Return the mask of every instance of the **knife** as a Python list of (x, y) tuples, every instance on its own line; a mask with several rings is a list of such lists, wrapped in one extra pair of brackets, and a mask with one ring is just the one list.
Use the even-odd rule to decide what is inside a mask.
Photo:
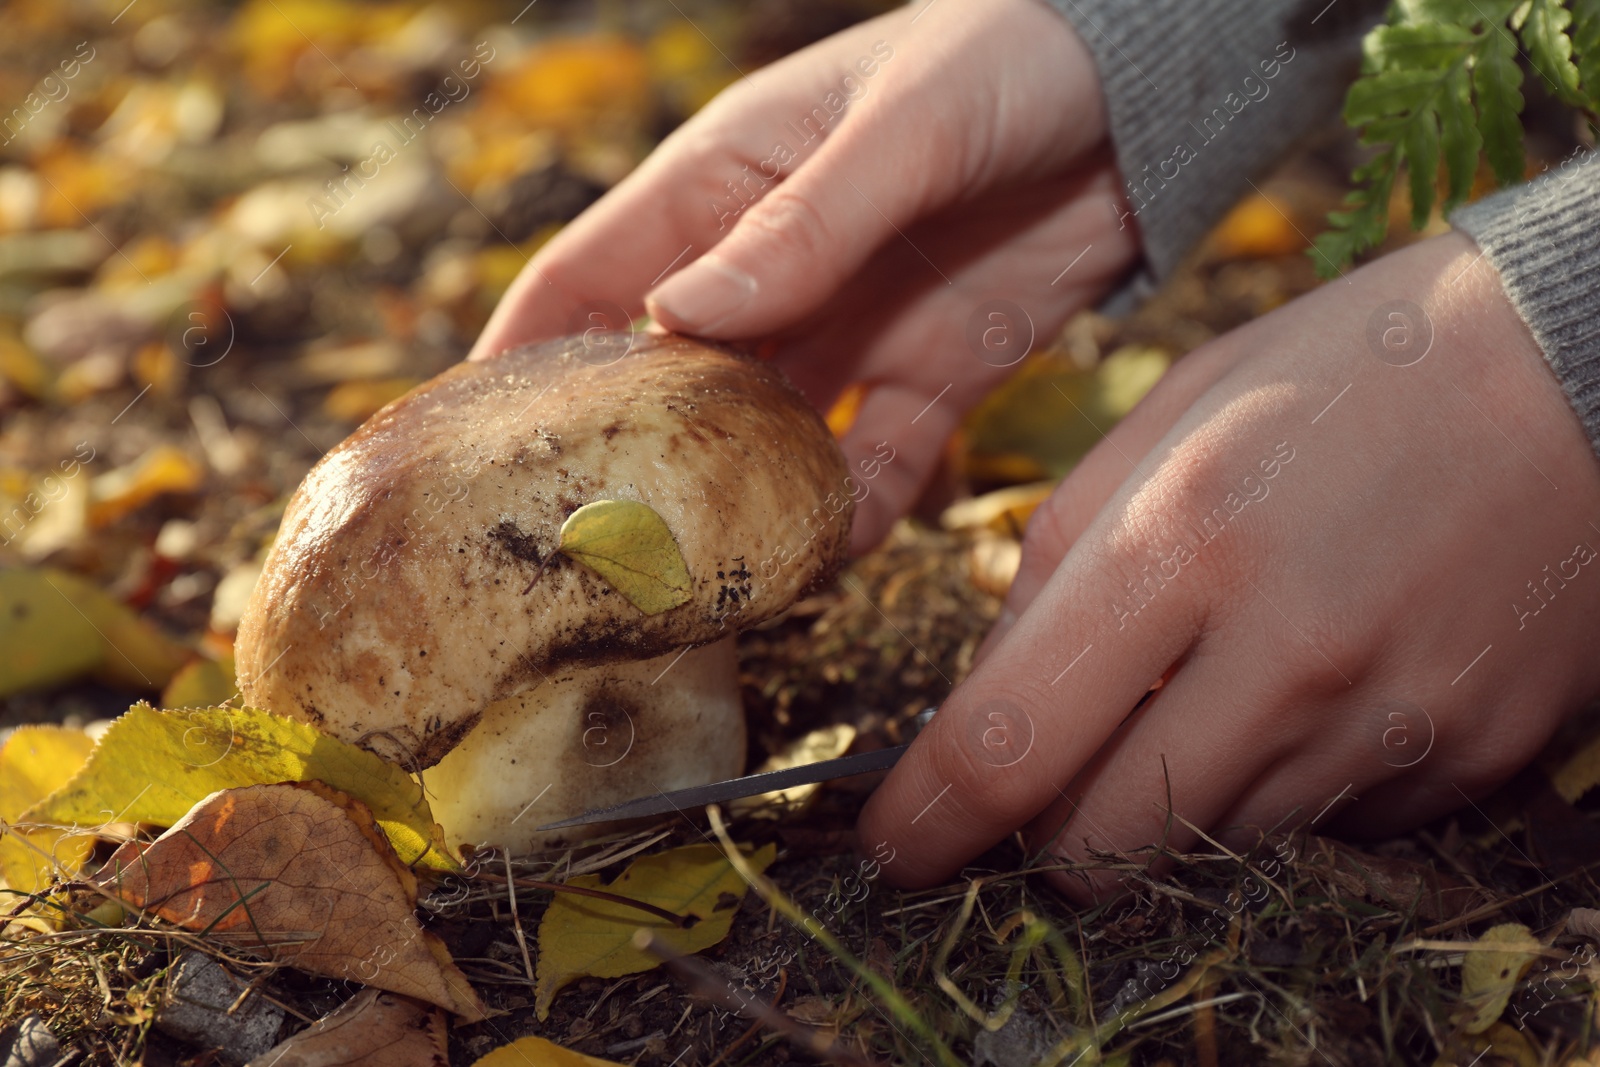
[[(704, 806), (807, 784), (811, 784), (888, 769), (896, 763), (910, 746), (910, 742), (878, 750), (819, 761), (795, 767), (754, 774), (714, 783), (647, 795), (615, 806), (591, 810), (580, 815), (538, 827), (539, 832), (584, 825), (690, 811)], [(915, 716), (913, 735), (929, 722), (937, 709), (929, 708)]]

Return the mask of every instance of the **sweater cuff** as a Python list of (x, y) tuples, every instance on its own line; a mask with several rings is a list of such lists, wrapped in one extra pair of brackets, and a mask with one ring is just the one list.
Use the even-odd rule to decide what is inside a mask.
[(1145, 281), (1160, 281), (1272, 164), (1306, 131), (1336, 112), (1345, 88), (1358, 66), (1360, 36), (1376, 19), (1381, 0), (1185, 0), (1047, 0), (1067, 18), (1094, 55), (1107, 104), (1111, 132), (1128, 202), (1123, 224), (1137, 224), (1143, 237)]
[(1586, 151), (1529, 183), (1506, 189), (1456, 211), (1449, 221), (1475, 240), (1499, 274), (1505, 290), (1541, 348), (1582, 423), (1596, 453), (1600, 455), (1600, 153)]

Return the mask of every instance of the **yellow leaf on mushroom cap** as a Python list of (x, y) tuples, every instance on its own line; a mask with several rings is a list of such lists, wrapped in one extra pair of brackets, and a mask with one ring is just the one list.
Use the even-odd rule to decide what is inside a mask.
[[(681, 954), (693, 953), (711, 947), (727, 936), (738, 904), (747, 889), (747, 882), (730, 864), (719, 847), (697, 843), (638, 859), (614, 882), (607, 886), (598, 875), (571, 878), (567, 885), (601, 889), (696, 918), (700, 921), (682, 930), (632, 907), (589, 897), (558, 892), (540, 922), (535, 1005), (539, 1019), (544, 1020), (558, 991), (580, 977), (614, 977), (652, 970), (661, 960), (634, 947), (633, 932), (642, 927), (653, 930), (662, 942)], [(751, 867), (762, 872), (776, 857), (776, 847), (769, 844), (749, 857)]]
[(601, 500), (582, 506), (569, 516), (560, 529), (559, 551), (590, 568), (646, 615), (657, 615), (690, 600), (690, 577), (678, 545), (663, 519), (649, 506), (632, 500)]

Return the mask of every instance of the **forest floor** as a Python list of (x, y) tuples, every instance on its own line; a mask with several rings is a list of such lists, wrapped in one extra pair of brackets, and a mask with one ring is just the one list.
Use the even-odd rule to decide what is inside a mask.
[[(432, 6), (251, 0), (236, 7), (22, 3), (8, 4), (0, 57), (0, 102), (24, 100), (74, 56), (78, 70), (0, 153), (0, 515), (27, 514), (0, 549), (0, 568), (75, 574), (178, 641), (197, 662), (227, 663), (238, 615), (290, 493), (318, 457), (389, 400), (459, 359), (528, 253), (625, 173), (684, 116), (746, 71), (882, 8), (865, 0), (586, 4)], [(1217, 848), (1175, 857), (1170, 875), (1144, 875), (1160, 848), (1096, 860), (1131, 875), (1127, 897), (1085, 909), (1051, 891), (1019, 841), (1003, 842), (944, 887), (908, 894), (879, 883), (857, 855), (853, 823), (872, 778), (834, 782), (794, 808), (731, 815), (734, 839), (777, 850), (766, 877), (826, 932), (812, 937), (759, 892), (746, 893), (722, 942), (675, 966), (570, 984), (538, 1019), (526, 940), (553, 898), (490, 876), (424, 878), (421, 912), (495, 1014), (448, 1030), (448, 1062), (464, 1064), (531, 1033), (587, 1055), (649, 1067), (797, 1062), (984, 1063), (1584, 1064), (1600, 1062), (1600, 968), (1595, 961), (1600, 825), (1600, 770), (1600, 716), (1576, 720), (1540, 761), (1489, 799), (1400, 838), (1359, 847), (1319, 837), (1293, 819), (1244, 855)], [(949, 520), (948, 505), (998, 489), (1059, 479), (1173, 359), (1317, 285), (1304, 251), (1354, 159), (1348, 138), (1332, 127), (1240, 207), (1145, 307), (1121, 321), (1086, 312), (968, 422), (917, 514), (835, 585), (740, 640), (752, 766), (831, 726), (852, 727), (857, 749), (896, 743), (913, 716), (963, 680), (1016, 563), (1016, 525)], [(0, 1062), (25, 1019), (44, 1019), (70, 1064), (235, 1063), (161, 1023), (173, 966), (185, 950), (221, 955), (282, 1013), (277, 1037), (290, 1037), (352, 998), (351, 983), (256, 964), (153, 920), (106, 931), (79, 918), (50, 933), (14, 925), (0, 933)], [(426, 147), (403, 155), (322, 227), (306, 206), (382, 116), (406, 110), (482, 41), (493, 46), (472, 93), (442, 113)], [(160, 693), (85, 670), (0, 699), (0, 740), (27, 723), (90, 727)], [(516, 858), (516, 875), (558, 882), (578, 870), (614, 877), (635, 857), (717, 839), (699, 819), (667, 819), (555, 855)], [(1487, 930), (1518, 922), (1544, 947), (1510, 962), (1498, 1013), (1483, 1021), (1484, 992), (1464, 996), (1465, 969)], [(1535, 160), (1558, 160), (1570, 145), (1547, 130), (1531, 143)], [(96, 900), (70, 887), (63, 900), (87, 914)]]

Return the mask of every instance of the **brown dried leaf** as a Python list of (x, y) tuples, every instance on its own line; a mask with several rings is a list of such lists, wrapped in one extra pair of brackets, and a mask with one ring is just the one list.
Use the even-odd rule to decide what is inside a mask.
[(368, 988), (327, 1016), (249, 1063), (246, 1067), (447, 1067), (447, 1029), (442, 1010), (399, 995)]
[(1306, 868), (1324, 877), (1337, 889), (1349, 895), (1384, 904), (1397, 911), (1406, 912), (1415, 906), (1417, 917), (1432, 922), (1453, 919), (1491, 901), (1492, 894), (1453, 875), (1423, 864), (1395, 857), (1378, 856), (1326, 838), (1310, 837), (1307, 841)]
[(124, 901), (218, 941), (264, 951), (272, 959), (316, 974), (348, 979), (439, 1004), (473, 1021), (483, 1018), (484, 1008), (440, 941), (420, 928), (415, 915), (417, 879), (392, 850), (366, 805), (317, 781), (306, 781), (221, 790), (208, 796), (152, 845), (130, 842), (119, 848), (95, 881)]

